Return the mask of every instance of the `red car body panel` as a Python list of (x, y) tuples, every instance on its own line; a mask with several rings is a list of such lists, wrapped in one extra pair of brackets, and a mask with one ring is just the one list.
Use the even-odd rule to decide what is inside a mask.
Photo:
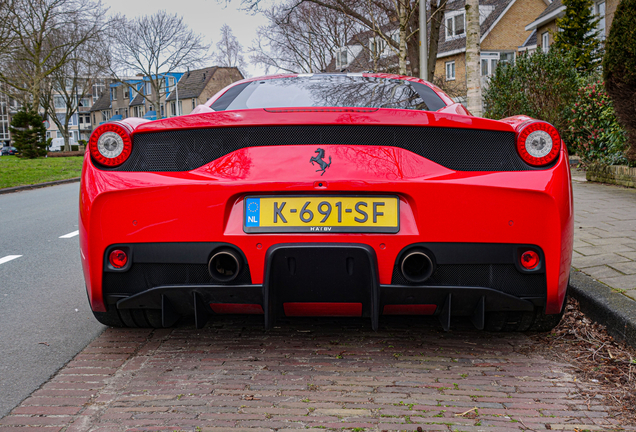
[[(389, 284), (398, 253), (408, 245), (419, 242), (455, 242), (531, 244), (539, 246), (544, 252), (547, 283), (546, 313), (555, 314), (561, 310), (569, 278), (573, 237), (573, 205), (568, 156), (563, 145), (556, 163), (548, 169), (507, 172), (453, 171), (402, 148), (353, 145), (321, 145), (336, 161), (322, 178), (306, 165), (314, 149), (303, 145), (242, 148), (189, 172), (130, 172), (101, 170), (86, 156), (82, 172), (80, 199), (80, 237), (81, 259), (91, 307), (96, 312), (106, 312), (102, 289), (104, 254), (109, 245), (125, 243), (178, 242), (231, 242), (245, 254), (254, 284), (264, 283), (266, 252), (275, 244), (308, 242), (365, 243), (377, 253), (379, 284)], [(243, 229), (243, 199), (249, 194), (353, 194), (396, 194), (400, 199), (400, 228), (398, 234), (326, 234), (306, 233), (246, 234)], [(200, 113), (150, 122), (137, 119), (123, 120), (134, 129), (133, 134), (171, 130), (247, 126), (312, 125), (386, 125), (477, 129), (513, 132), (532, 119), (522, 116), (497, 121), (473, 117), (460, 105), (456, 104), (434, 86), (425, 83), (438, 92), (448, 106), (437, 112), (392, 109), (354, 108), (259, 109)], [(219, 311), (238, 311), (237, 307), (217, 305)], [(409, 79), (390, 75), (374, 74), (373, 76)], [(210, 100), (208, 107), (224, 90)], [(430, 312), (432, 305), (422, 305)]]

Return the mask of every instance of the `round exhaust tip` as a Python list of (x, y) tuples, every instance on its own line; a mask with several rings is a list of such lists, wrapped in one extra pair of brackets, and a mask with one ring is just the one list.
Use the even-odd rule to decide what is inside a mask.
[(432, 259), (425, 253), (421, 251), (411, 251), (406, 253), (402, 260), (400, 268), (402, 274), (409, 282), (418, 283), (426, 281), (433, 273), (434, 267)]
[(232, 249), (226, 248), (214, 252), (209, 261), (208, 267), (209, 273), (212, 279), (219, 282), (229, 282), (235, 279), (240, 271), (241, 267), (241, 259), (239, 254)]

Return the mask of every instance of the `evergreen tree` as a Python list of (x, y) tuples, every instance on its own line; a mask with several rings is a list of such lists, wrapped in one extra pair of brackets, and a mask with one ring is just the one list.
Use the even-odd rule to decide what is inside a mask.
[(570, 53), (575, 58), (577, 69), (584, 72), (589, 72), (595, 69), (601, 56), (601, 46), (598, 36), (598, 31), (597, 26), (599, 19), (595, 17), (593, 12), (594, 0), (562, 0), (562, 4), (566, 6), (565, 15), (557, 20), (556, 23), (559, 30), (554, 35), (554, 43), (552, 48), (557, 49), (565, 53)]
[(31, 105), (25, 105), (13, 116), (10, 127), (12, 137), (13, 145), (18, 149), (20, 157), (33, 158), (46, 155), (46, 129), (44, 125), (42, 117), (35, 111)]
[(606, 43), (606, 53), (603, 59), (603, 71), (606, 89), (613, 101), (616, 114), (619, 121), (626, 130), (628, 136), (629, 148), (625, 154), (632, 163), (636, 162), (636, 0), (622, 0), (617, 7)]

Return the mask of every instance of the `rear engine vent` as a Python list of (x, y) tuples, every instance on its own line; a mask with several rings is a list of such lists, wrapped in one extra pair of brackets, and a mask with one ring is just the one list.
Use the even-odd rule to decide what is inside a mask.
[(120, 171), (171, 172), (193, 170), (242, 148), (281, 145), (364, 145), (397, 147), (410, 151), (452, 170), (461, 171), (522, 171), (548, 168), (535, 168), (525, 163), (516, 152), (516, 135), (512, 132), (490, 131), (454, 128), (398, 126), (333, 126), (292, 126), (215, 128), (142, 133), (134, 134), (132, 153), (127, 161), (115, 168), (98, 168)]

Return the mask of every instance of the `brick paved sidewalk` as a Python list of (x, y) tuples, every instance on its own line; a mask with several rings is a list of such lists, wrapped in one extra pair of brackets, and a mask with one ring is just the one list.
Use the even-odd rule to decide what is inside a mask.
[(449, 333), (443, 333), (433, 319), (383, 319), (380, 332), (370, 332), (367, 320), (298, 320), (283, 324), (267, 334), (262, 329), (262, 316), (245, 318), (223, 317), (202, 330), (191, 328), (156, 330), (108, 329), (38, 391), (0, 421), (1, 432), (32, 431), (188, 431), (270, 431), (280, 429), (310, 429), (395, 431), (399, 430), (448, 431), (581, 430), (636, 430), (613, 420), (600, 395), (590, 398), (582, 395), (599, 393), (599, 388), (575, 381), (571, 367), (535, 354), (536, 342), (521, 334), (494, 335), (460, 326)]
[(573, 267), (636, 300), (636, 189), (586, 182), (584, 174), (574, 171), (573, 176), (575, 210)]

